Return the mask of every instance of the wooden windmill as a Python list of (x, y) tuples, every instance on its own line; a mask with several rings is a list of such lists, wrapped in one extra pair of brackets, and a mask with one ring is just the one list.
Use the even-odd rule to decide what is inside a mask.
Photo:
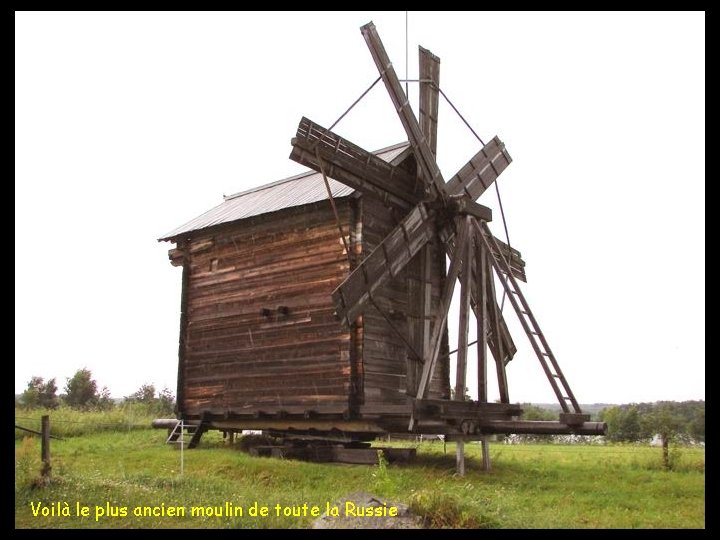
[[(264, 430), (286, 441), (280, 452), (300, 452), (322, 440), (326, 452), (366, 452), (356, 459), (375, 461), (378, 457), (368, 441), (392, 433), (439, 434), (459, 440), (482, 439), (493, 433), (552, 433), (603, 434), (607, 427), (583, 414), (517, 283), (526, 279), (521, 253), (493, 236), (488, 227), (492, 210), (475, 202), (512, 161), (497, 136), (446, 182), (436, 162), (439, 85), (439, 59), (420, 48), (420, 119), (416, 119), (372, 22), (361, 30), (385, 85), (409, 140), (371, 153), (305, 118), (301, 119), (290, 157), (313, 170), (223, 198), (223, 202), (159, 238), (177, 244), (168, 254), (173, 265), (183, 267), (178, 365), (177, 419), (160, 419), (155, 425), (171, 428), (170, 443), (185, 429), (192, 433), (190, 448), (198, 444), (204, 431), (216, 429), (232, 435), (246, 429)], [(499, 282), (520, 320), (563, 411), (558, 422), (520, 421), (521, 406), (510, 403), (505, 369), (517, 351), (496, 298), (495, 283)], [(447, 323), (456, 280), (460, 281), (459, 339), (454, 401), (451, 396)], [(478, 401), (464, 401), (471, 310), (478, 323)], [(488, 349), (495, 365), (501, 402), (488, 401)]]
[[(300, 122), (290, 158), (370, 196), (379, 197), (393, 210), (403, 216), (399, 223), (372, 252), (365, 256), (333, 294), (337, 316), (344, 325), (353, 325), (376, 300), (383, 283), (414, 265), (420, 269), (419, 286), (411, 289), (414, 320), (409, 324), (413, 338), (403, 337), (409, 346), (408, 375), (408, 394), (419, 400), (425, 399), (437, 365), (456, 281), (460, 281), (459, 337), (455, 391), (456, 400), (465, 394), (470, 311), (474, 311), (478, 329), (478, 402), (487, 402), (487, 349), (494, 359), (501, 403), (510, 403), (505, 369), (516, 350), (496, 298), (493, 274), (497, 276), (528, 337), (563, 411), (561, 422), (577, 425), (588, 419), (582, 412), (518, 284), (518, 280), (525, 281), (524, 262), (519, 253), (493, 236), (487, 224), (492, 218), (491, 210), (475, 202), (492, 184), (512, 161), (503, 143), (496, 137), (486, 144), (447, 183), (436, 162), (438, 105), (439, 99), (439, 59), (426, 49), (420, 48), (420, 119), (416, 118), (372, 21), (360, 28), (408, 138), (415, 167), (394, 167), (367, 151), (305, 118)], [(436, 309), (431, 310), (432, 282), (424, 273), (430, 268), (431, 245), (440, 246), (442, 259), (447, 254), (450, 262)]]

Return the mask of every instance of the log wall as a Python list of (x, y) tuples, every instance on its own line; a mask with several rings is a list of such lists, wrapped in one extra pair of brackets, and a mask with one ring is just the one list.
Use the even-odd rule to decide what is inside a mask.
[[(349, 263), (329, 204), (325, 201), (244, 220), (242, 225), (198, 232), (185, 246), (187, 279), (186, 298), (187, 319), (181, 344), (180, 409), (187, 417), (205, 412), (220, 413), (274, 412), (303, 410), (344, 413), (355, 388), (351, 380), (351, 332), (343, 328), (334, 317), (331, 293), (349, 273)], [(353, 217), (352, 204), (347, 200), (338, 201), (338, 210), (347, 232)], [(279, 309), (280, 305), (288, 308), (287, 315)]]

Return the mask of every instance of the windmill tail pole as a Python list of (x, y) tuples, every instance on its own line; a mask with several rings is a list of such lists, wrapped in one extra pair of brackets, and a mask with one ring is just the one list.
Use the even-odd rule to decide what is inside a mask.
[(488, 434), (500, 433), (503, 434), (565, 434), (588, 435), (607, 435), (607, 424), (604, 422), (583, 422), (582, 424), (570, 425), (555, 421), (493, 421), (481, 426), (482, 432)]

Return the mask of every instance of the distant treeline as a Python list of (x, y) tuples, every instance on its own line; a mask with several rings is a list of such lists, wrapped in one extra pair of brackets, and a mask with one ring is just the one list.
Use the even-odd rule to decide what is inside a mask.
[[(16, 406), (26, 409), (57, 409), (62, 406), (74, 409), (104, 411), (113, 409), (118, 405), (116, 400), (111, 398), (109, 390), (105, 386), (98, 390), (98, 385), (89, 369), (83, 368), (77, 370), (73, 377), (68, 378), (63, 393), (58, 395), (58, 387), (54, 378), (46, 380), (39, 376), (32, 376), (25, 391), (16, 398)], [(173, 394), (167, 387), (157, 392), (154, 384), (143, 384), (137, 391), (121, 400), (126, 403), (143, 403), (153, 412), (158, 415), (174, 415), (175, 399)]]
[[(609, 425), (607, 439), (614, 442), (636, 442), (649, 441), (658, 436), (664, 441), (669, 440), (685, 443), (705, 443), (705, 402), (702, 400), (677, 402), (673, 401), (661, 401), (650, 403), (636, 403), (606, 406), (593, 415), (593, 420), (604, 421)], [(523, 420), (557, 420), (559, 411), (529, 404), (523, 404)]]

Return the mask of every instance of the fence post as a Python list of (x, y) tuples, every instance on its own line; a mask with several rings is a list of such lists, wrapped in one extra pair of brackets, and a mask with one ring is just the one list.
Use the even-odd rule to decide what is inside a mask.
[(43, 415), (41, 419), (41, 459), (43, 464), (41, 473), (43, 478), (49, 478), (51, 472), (50, 447), (50, 426), (49, 415)]

